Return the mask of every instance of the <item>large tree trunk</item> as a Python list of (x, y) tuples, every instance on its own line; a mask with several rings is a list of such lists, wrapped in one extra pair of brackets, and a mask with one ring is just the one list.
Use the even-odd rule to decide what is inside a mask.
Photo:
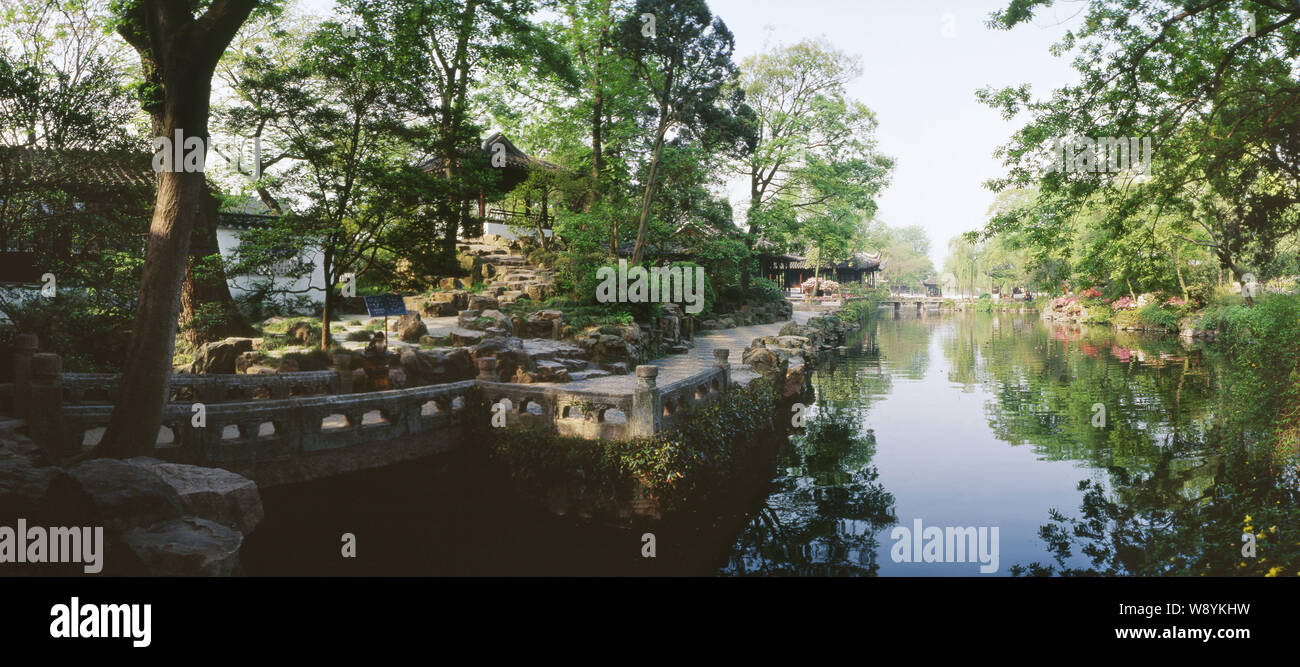
[(638, 228), (637, 238), (630, 264), (634, 266), (640, 265), (643, 258), (648, 232), (648, 220), (657, 169), (660, 160), (667, 128), (667, 123), (662, 123), (657, 133), (655, 145), (643, 196)]
[[(217, 234), (219, 202), (210, 190), (204, 189), (196, 223), (192, 246), (202, 250), (201, 254), (190, 254), (181, 294), (181, 313), (179, 321), (183, 337), (189, 345), (196, 347), (204, 343), (233, 336), (251, 336), (255, 333), (238, 310), (231, 295), (221, 260)], [(200, 316), (201, 320), (196, 323), (195, 318)]]
[[(125, 458), (152, 453), (167, 400), (182, 283), (193, 226), (206, 185), (204, 172), (183, 172), (177, 164), (171, 171), (160, 171), (133, 331), (127, 350), (117, 403), (104, 436), (93, 454)], [(198, 137), (207, 146), (211, 80), (218, 59), (254, 7), (257, 0), (215, 0), (201, 19), (194, 19), (188, 3), (171, 0), (138, 0), (125, 6), (126, 16), (118, 31), (140, 53), (144, 78), (161, 97), (146, 102), (156, 136), (174, 138), (178, 130), (186, 137)]]

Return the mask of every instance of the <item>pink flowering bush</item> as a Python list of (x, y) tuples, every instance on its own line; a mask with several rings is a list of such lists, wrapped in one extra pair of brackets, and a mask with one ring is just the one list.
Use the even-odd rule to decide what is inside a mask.
[(817, 289), (817, 284), (820, 280), (820, 288), (823, 293), (837, 293), (841, 286), (835, 281), (822, 278), (810, 278), (801, 284), (801, 288), (804, 293), (808, 293)]
[(1136, 308), (1138, 304), (1130, 297), (1126, 296), (1115, 300), (1110, 303), (1111, 307), (1116, 310), (1131, 310)]

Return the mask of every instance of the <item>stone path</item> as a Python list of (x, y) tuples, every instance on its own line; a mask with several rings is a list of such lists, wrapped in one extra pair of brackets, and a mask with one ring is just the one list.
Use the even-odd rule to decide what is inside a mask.
[[(686, 378), (710, 367), (714, 364), (713, 349), (724, 348), (731, 350), (730, 357), (733, 379), (743, 384), (758, 376), (741, 363), (741, 355), (755, 337), (776, 335), (787, 322), (745, 326), (696, 333), (694, 345), (686, 354), (669, 355), (649, 362), (660, 368), (657, 380), (659, 387)], [(572, 381), (553, 385), (564, 389), (613, 393), (628, 393), (634, 391), (637, 381), (635, 374), (630, 373)], [(444, 336), (457, 326), (457, 316), (432, 318), (428, 317), (421, 318), (429, 330), (429, 335), (437, 337)], [(347, 349), (364, 349), (365, 342), (344, 342), (345, 331), (340, 326), (334, 336)], [(805, 311), (794, 311), (792, 320), (801, 324), (822, 313)], [(407, 345), (394, 338), (389, 343), (390, 348), (399, 348)], [(370, 318), (360, 317), (363, 322)]]
[[(712, 366), (714, 362), (713, 349), (729, 348), (733, 378), (744, 383), (757, 375), (741, 364), (741, 355), (755, 337), (776, 335), (787, 322), (747, 326), (696, 333), (694, 348), (684, 354), (670, 355), (648, 362), (660, 368), (657, 384), (661, 386), (686, 378)], [(627, 393), (634, 390), (637, 382), (635, 373), (575, 381), (554, 385), (563, 389), (615, 393)], [(794, 312), (794, 321), (801, 324), (805, 323), (817, 313)]]

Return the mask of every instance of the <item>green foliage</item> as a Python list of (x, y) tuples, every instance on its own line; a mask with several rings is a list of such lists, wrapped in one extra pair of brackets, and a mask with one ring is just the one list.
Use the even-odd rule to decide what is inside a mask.
[(53, 298), (34, 295), (19, 299), (0, 299), (0, 310), (15, 326), (4, 335), (11, 338), (16, 332), (37, 334), (41, 351), (57, 353), (63, 358), (63, 372), (118, 372), (129, 338), (130, 327), (133, 320), (133, 303), (110, 291), (95, 289), (61, 288)]
[(751, 278), (750, 285), (749, 297), (757, 300), (763, 303), (778, 303), (785, 300), (785, 293), (781, 286), (775, 281), (764, 277), (755, 277)]
[(1138, 321), (1150, 328), (1158, 328), (1177, 332), (1179, 323), (1178, 313), (1156, 302), (1152, 302), (1136, 311)]
[(1099, 299), (1081, 299), (1080, 301), (1086, 310), (1086, 318), (1084, 322), (1091, 324), (1103, 325), (1110, 324), (1115, 316), (1115, 312), (1108, 303)]
[(354, 342), (369, 342), (373, 337), (373, 332), (366, 329), (362, 329), (348, 332), (345, 338), (347, 341)]
[(622, 442), (559, 437), (534, 429), (493, 429), (491, 450), (494, 459), (506, 466), (524, 493), (541, 499), (561, 489), (610, 510), (617, 503), (630, 500), (639, 488), (666, 508), (677, 509), (710, 496), (710, 492), (726, 486), (728, 477), (758, 442), (758, 436), (770, 429), (776, 394), (770, 385), (759, 379), (745, 387), (733, 389), (722, 397), (686, 415), (681, 429), (665, 434)]

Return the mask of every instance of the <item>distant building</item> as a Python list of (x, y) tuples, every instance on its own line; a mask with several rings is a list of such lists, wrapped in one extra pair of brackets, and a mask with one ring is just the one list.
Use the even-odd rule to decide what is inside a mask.
[[(316, 304), (323, 303), (326, 285), (321, 251), (316, 248), (285, 247), (282, 252), (283, 259), (281, 264), (269, 266), (255, 274), (227, 275), (227, 281), (232, 297), (236, 298), (258, 291), (265, 283), (274, 293), (303, 296)], [(227, 261), (232, 261), (245, 233), (250, 230), (267, 227), (274, 223), (277, 215), (257, 198), (249, 197), (222, 206), (218, 216), (217, 237), (220, 252)], [(290, 266), (298, 257), (312, 265), (311, 273), (297, 278), (286, 277), (290, 270)]]
[[(137, 230), (138, 252), (144, 254), (157, 180), (149, 153), (122, 151), (63, 150), (0, 146), (0, 211), (7, 192), (11, 204), (21, 199), (24, 211), (10, 209), (0, 216), (0, 283), (37, 284), (45, 271), (40, 256), (53, 252), (69, 259), (93, 257), (106, 249), (100, 235), (79, 233), (85, 229), (106, 223)], [(276, 216), (257, 199), (249, 198), (224, 206), (219, 211), (217, 233), (218, 249), (229, 260), (239, 243), (242, 231), (271, 224)], [(227, 276), (232, 296), (249, 293), (258, 279), (270, 280), (275, 288), (302, 291), (315, 302), (323, 301), (324, 277), (318, 251), (285, 248), (286, 258), (294, 252), (306, 252), (315, 269), (311, 276), (296, 280), (277, 278), (277, 267), (268, 267), (264, 276)], [(9, 233), (11, 221), (4, 216), (48, 215), (56, 238), (39, 249)], [(207, 250), (197, 247), (199, 239), (192, 239), (191, 254)]]
[[(476, 153), (489, 160), (498, 155), (503, 164), (498, 168), (501, 175), (493, 187), (481, 189), (476, 203), (470, 214), (482, 221), (482, 234), (499, 236), (517, 241), (516, 229), (524, 228), (535, 234), (535, 229), (540, 228), (545, 236), (549, 237), (553, 234), (551, 227), (553, 220), (548, 196), (540, 196), (535, 202), (526, 197), (515, 197), (510, 206), (506, 205), (507, 196), (527, 180), (530, 174), (537, 172), (560, 174), (566, 171), (563, 167), (528, 155), (516, 146), (500, 131), (491, 131), (486, 135), (477, 149), (465, 149), (466, 154)], [(441, 160), (434, 157), (420, 166), (426, 171), (434, 171), (440, 168)]]
[(876, 287), (876, 275), (883, 267), (882, 254), (878, 252), (873, 254), (858, 252), (848, 259), (837, 263), (823, 263), (819, 268), (802, 257), (769, 255), (759, 260), (766, 260), (768, 276), (787, 289), (800, 285), (815, 275), (840, 283), (861, 283)]

